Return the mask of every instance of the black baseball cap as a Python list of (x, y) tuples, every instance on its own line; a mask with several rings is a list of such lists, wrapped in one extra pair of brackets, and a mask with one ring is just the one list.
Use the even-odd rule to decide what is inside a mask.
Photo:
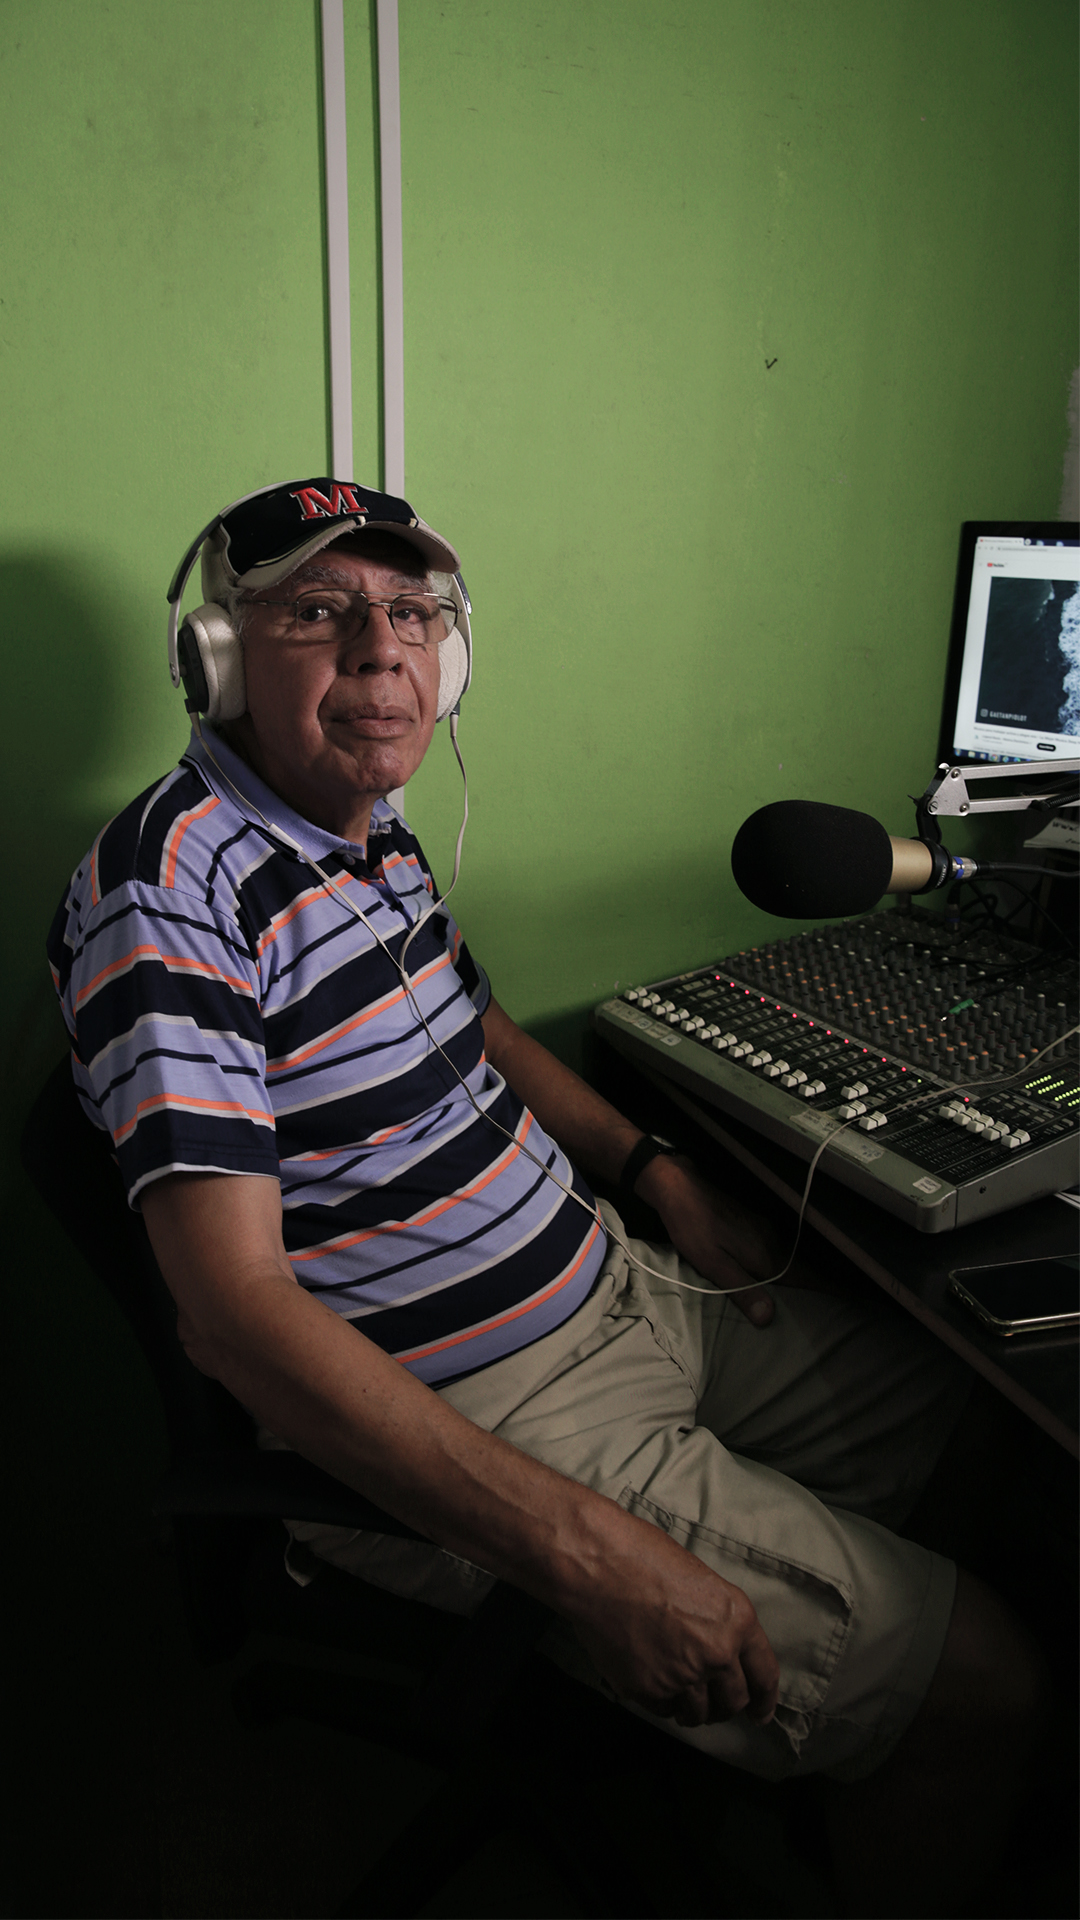
[(434, 570), (454, 574), (460, 570), (460, 559), (453, 547), (417, 516), (407, 501), (357, 484), (324, 477), (282, 483), (241, 498), (215, 516), (184, 555), (168, 592), (170, 603), (177, 600), (201, 545), (203, 600), (216, 603), (236, 587), (274, 586), (314, 553), (349, 531), (371, 528), (392, 533), (415, 546)]

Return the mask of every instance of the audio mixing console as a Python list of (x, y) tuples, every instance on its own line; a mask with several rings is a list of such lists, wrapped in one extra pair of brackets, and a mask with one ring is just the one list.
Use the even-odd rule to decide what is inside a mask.
[(821, 1168), (925, 1232), (957, 1227), (1075, 1183), (1080, 1171), (1080, 1056), (1075, 968), (997, 933), (965, 937), (949, 931), (937, 914), (913, 910), (873, 914), (737, 953), (705, 968), (626, 992), (596, 1009), (596, 1028), (615, 1048), (809, 1159), (825, 1140)]

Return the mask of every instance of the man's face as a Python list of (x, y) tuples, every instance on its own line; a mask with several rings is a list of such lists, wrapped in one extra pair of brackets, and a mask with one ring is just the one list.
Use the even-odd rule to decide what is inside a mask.
[[(436, 718), (439, 683), (438, 640), (419, 646), (400, 640), (385, 608), (372, 606), (363, 629), (355, 621), (338, 640), (318, 641), (295, 629), (288, 606), (260, 604), (258, 595), (246, 614), (244, 645), (248, 711), (228, 732), (260, 776), (301, 815), (345, 838), (364, 842), (374, 800), (406, 782), (418, 767), (430, 742)], [(428, 583), (401, 574), (391, 565), (331, 547), (318, 554), (265, 594), (266, 600), (291, 601), (322, 586), (360, 592), (372, 600), (388, 600)]]

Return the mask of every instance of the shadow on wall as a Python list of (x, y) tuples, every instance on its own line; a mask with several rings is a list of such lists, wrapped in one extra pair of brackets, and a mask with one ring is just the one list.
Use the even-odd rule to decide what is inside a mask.
[(2, 1023), (6, 1127), (17, 1137), (24, 1113), (51, 1065), (64, 1053), (66, 1039), (46, 963), (43, 941), (72, 871), (103, 822), (96, 792), (103, 785), (119, 744), (114, 698), (119, 674), (113, 625), (100, 587), (88, 588), (82, 561), (45, 547), (0, 558), (0, 618), (9, 719), (0, 771), (11, 914), (3, 952)]

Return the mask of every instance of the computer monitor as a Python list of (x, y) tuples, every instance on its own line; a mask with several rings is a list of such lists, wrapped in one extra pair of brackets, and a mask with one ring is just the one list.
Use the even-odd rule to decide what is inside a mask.
[(962, 530), (938, 758), (951, 764), (1052, 762), (1080, 756), (1080, 525), (1074, 522), (976, 522), (965, 523)]

